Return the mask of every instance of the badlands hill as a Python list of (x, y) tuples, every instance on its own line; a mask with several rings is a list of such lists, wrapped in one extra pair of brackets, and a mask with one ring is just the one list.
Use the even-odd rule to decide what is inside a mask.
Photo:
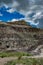
[(21, 20), (23, 21), (10, 22), (6, 23), (0, 22), (0, 51), (13, 51), (11, 50), (16, 51), (18, 51), (31, 52), (37, 48), (37, 46), (42, 45), (43, 45), (43, 30), (35, 28), (32, 28), (30, 25), (28, 26), (25, 21)]

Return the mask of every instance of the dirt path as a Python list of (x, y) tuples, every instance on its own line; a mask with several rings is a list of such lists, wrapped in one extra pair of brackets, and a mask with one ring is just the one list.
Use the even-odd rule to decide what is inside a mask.
[(37, 55), (35, 56), (24, 56), (21, 58), (43, 58), (43, 55)]
[[(0, 65), (3, 65), (7, 62), (12, 60), (16, 60), (18, 58), (16, 57), (6, 57), (4, 58), (0, 58)], [(43, 58), (43, 52), (39, 55), (33, 56), (24, 56), (21, 58)], [(38, 52), (38, 49), (41, 49), (43, 46), (41, 45), (39, 46), (34, 50), (31, 52), (35, 51), (33, 52)], [(43, 49), (41, 50), (43, 51)]]
[[(7, 57), (5, 58), (0, 58), (0, 65), (3, 65), (9, 61), (19, 59), (16, 57)], [(39, 56), (41, 55), (36, 55), (38, 56), (28, 56), (30, 57), (26, 56), (21, 57), (25, 59), (26, 58), (43, 58), (43, 55)]]
[(3, 65), (7, 62), (12, 60), (16, 60), (18, 58), (16, 57), (7, 57), (5, 58), (0, 58), (0, 65)]

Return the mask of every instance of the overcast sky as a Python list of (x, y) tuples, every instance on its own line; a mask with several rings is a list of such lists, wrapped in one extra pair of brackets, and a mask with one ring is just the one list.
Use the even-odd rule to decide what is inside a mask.
[(34, 4), (35, 5), (39, 6), (40, 4), (40, 6), (43, 5), (43, 0), (0, 0), (0, 4), (2, 7), (3, 3), (8, 5), (9, 7), (16, 8), (14, 9), (21, 11), (19, 10), (24, 10), (25, 11), (30, 9), (30, 6), (31, 8)]

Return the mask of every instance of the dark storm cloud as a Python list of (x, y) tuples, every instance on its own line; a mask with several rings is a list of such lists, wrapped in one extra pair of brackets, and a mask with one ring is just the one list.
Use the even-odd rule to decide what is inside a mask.
[[(30, 6), (32, 7), (32, 5), (38, 5), (36, 6), (43, 5), (43, 0), (16, 0), (19, 4), (19, 7), (18, 5), (17, 10), (21, 10), (19, 9), (25, 10), (29, 10)], [(15, 0), (14, 0), (14, 1), (15, 1)]]
[(13, 2), (15, 2), (15, 1), (19, 3), (19, 7), (17, 7), (18, 11), (20, 9), (26, 10), (27, 8), (28, 10), (31, 5), (32, 7), (32, 4), (39, 5), (43, 5), (43, 0), (0, 0), (0, 4), (4, 2), (5, 4), (9, 4), (13, 5), (12, 1)]
[(35, 3), (35, 4), (39, 5), (43, 5), (43, 0), (36, 0)]
[(13, 0), (0, 0), (0, 4), (3, 3), (4, 3), (8, 4), (13, 2)]
[(19, 3), (19, 7), (16, 9), (21, 9), (26, 10), (29, 6), (29, 1), (27, 0), (15, 0)]

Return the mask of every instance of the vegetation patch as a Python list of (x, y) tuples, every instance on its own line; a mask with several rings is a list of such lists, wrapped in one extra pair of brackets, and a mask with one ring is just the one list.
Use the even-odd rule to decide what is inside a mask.
[(4, 65), (43, 65), (43, 59), (41, 58), (42, 59), (37, 59), (31, 58), (29, 59), (25, 58), (27, 59), (23, 59), (12, 61), (8, 62)]
[(0, 56), (1, 58), (6, 57), (15, 57), (26, 56), (31, 56), (33, 55), (25, 52), (2, 52), (1, 54), (0, 52)]

